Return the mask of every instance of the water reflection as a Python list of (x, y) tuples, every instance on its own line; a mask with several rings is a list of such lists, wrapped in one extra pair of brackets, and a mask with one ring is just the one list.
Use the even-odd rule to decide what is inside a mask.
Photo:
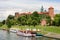
[(56, 39), (44, 37), (29, 37), (17, 36), (16, 33), (9, 33), (6, 31), (0, 30), (0, 40), (60, 40), (60, 39)]

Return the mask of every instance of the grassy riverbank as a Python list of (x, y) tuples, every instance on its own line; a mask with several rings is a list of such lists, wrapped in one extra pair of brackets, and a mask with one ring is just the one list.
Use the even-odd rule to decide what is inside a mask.
[[(45, 34), (49, 32), (57, 33), (60, 34), (60, 27), (50, 26), (42, 26), (38, 25), (34, 27), (35, 26), (21, 26), (15, 25), (11, 27), (14, 28), (21, 30), (26, 30), (27, 28), (33, 30), (34, 29), (38, 30), (39, 29), (42, 31), (39, 33)], [(7, 26), (6, 25), (2, 25), (4, 26), (0, 27), (0, 29), (4, 29), (2, 28), (7, 29)]]

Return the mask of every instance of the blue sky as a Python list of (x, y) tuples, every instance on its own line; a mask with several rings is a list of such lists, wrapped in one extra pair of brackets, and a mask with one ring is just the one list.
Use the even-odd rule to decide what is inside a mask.
[(34, 10), (40, 11), (41, 6), (43, 5), (45, 7), (43, 8), (47, 10), (50, 6), (54, 7), (55, 11), (55, 12), (59, 13), (60, 11), (60, 0), (0, 0), (0, 20), (6, 19), (9, 14), (15, 15), (13, 14), (16, 12), (27, 12), (31, 11), (29, 12), (36, 11)]

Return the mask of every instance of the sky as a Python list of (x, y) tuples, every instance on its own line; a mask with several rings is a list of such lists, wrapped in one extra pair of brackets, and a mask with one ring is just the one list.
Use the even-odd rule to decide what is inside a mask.
[(60, 13), (60, 0), (0, 0), (0, 19), (1, 21), (7, 18), (9, 14), (10, 16), (10, 14), (14, 15), (15, 12), (27, 12), (40, 11), (41, 6), (43, 6), (46, 11), (50, 6), (54, 7), (55, 13)]

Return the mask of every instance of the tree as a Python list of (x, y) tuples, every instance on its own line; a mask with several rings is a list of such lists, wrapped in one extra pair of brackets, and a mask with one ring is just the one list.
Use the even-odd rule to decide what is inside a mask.
[(11, 20), (7, 20), (6, 25), (7, 23), (8, 30), (7, 28), (8, 31), (8, 33), (12, 25), (11, 22)]
[(20, 23), (20, 25), (26, 25), (26, 20), (27, 20), (25, 16), (24, 14), (24, 16), (20, 16), (18, 19), (18, 20)]
[(0, 27), (3, 25), (1, 21), (0, 23)]
[(45, 14), (41, 14), (40, 13), (39, 18), (41, 24), (41, 20), (45, 19), (48, 25), (49, 23), (50, 25), (51, 20), (50, 16), (49, 16)]
[(46, 15), (46, 20), (48, 25), (52, 24), (51, 23), (51, 19), (50, 16)]
[(14, 16), (13, 15), (9, 15), (8, 18), (9, 19), (14, 19)]
[(38, 23), (39, 25), (40, 22), (39, 15), (37, 11), (34, 11), (32, 15), (32, 20), (36, 20)]
[(3, 26), (5, 24), (5, 20), (3, 20), (2, 22)]
[(37, 11), (34, 11), (32, 14), (33, 17), (39, 17), (39, 15)]
[(9, 15), (6, 21), (6, 22), (8, 29), (8, 33), (11, 27), (14, 23), (13, 20), (14, 22), (14, 16), (13, 15)]
[(26, 25), (30, 25), (29, 26), (33, 23), (31, 22), (32, 20), (30, 17), (29, 19), (27, 19), (26, 23), (28, 24)]
[(54, 18), (53, 25), (58, 26), (60, 26), (60, 14), (56, 14)]
[(32, 25), (35, 27), (38, 23), (36, 20), (32, 20)]
[(8, 28), (10, 29), (12, 24), (11, 25), (11, 20), (7, 20), (7, 24), (6, 22)]
[(48, 15), (45, 14), (40, 14), (39, 16), (39, 20), (41, 24), (41, 20), (45, 19), (46, 21), (46, 16)]

